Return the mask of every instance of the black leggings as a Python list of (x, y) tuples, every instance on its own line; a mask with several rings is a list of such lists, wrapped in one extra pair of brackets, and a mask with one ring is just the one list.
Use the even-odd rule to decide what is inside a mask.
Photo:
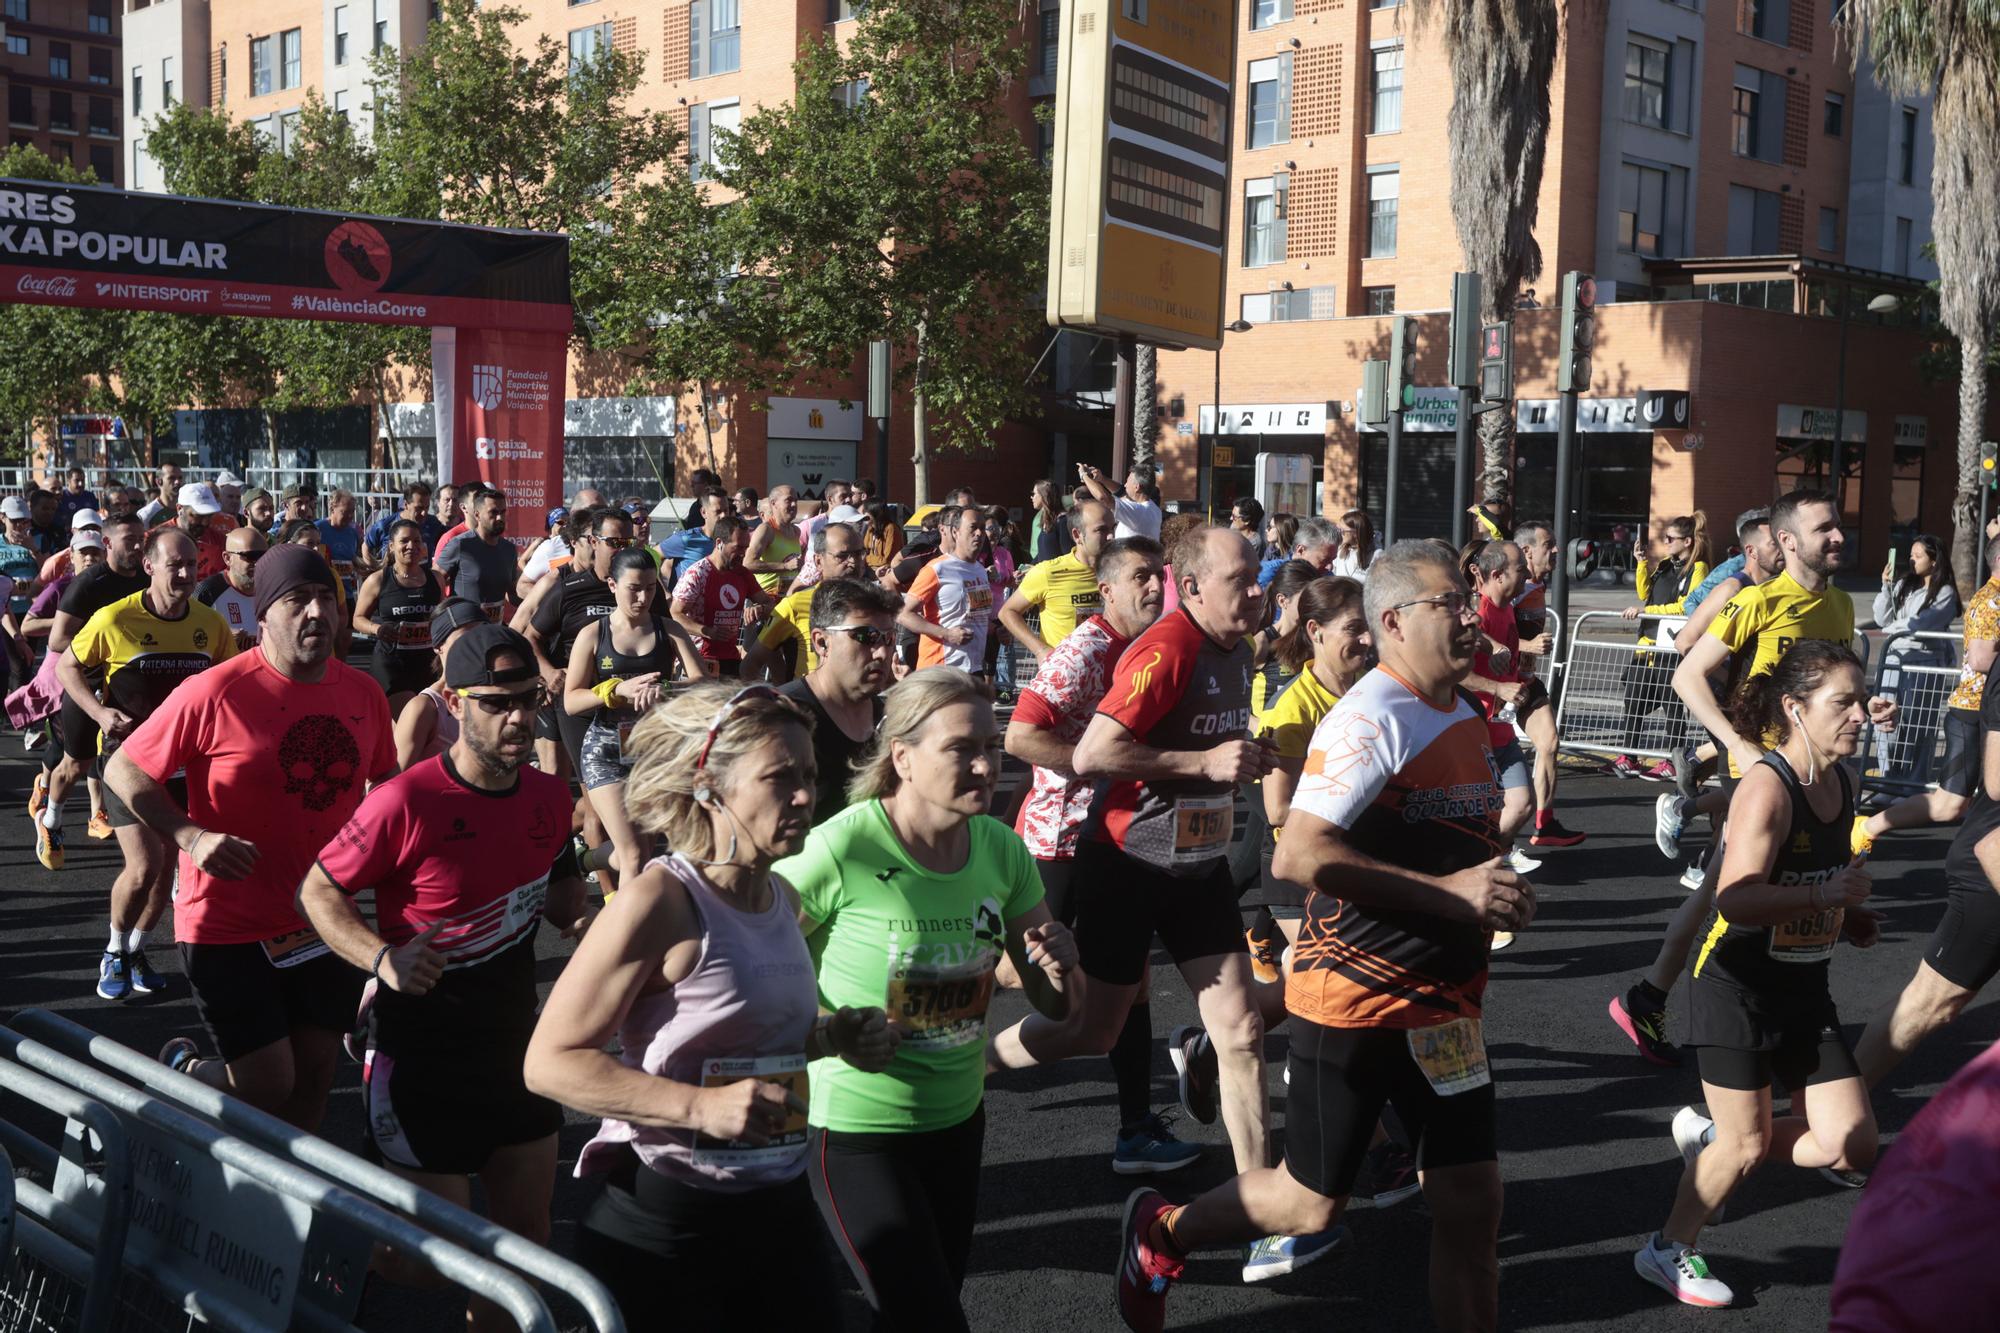
[(984, 1127), (984, 1105), (965, 1121), (944, 1130), (909, 1133), (855, 1133), (813, 1129), (807, 1172), (823, 1219), (876, 1315), (873, 1327), (881, 1333), (951, 1333), (969, 1329), (959, 1300), (975, 1224)]

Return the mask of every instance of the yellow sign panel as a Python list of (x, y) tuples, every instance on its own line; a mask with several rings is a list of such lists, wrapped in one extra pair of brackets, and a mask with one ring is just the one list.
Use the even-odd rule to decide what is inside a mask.
[(1234, 52), (1234, 7), (1219, 0), (1076, 0), (1063, 8), (1065, 27), (1059, 59), (1048, 303), (1049, 322), (1168, 345), (1213, 348), (1219, 344)]

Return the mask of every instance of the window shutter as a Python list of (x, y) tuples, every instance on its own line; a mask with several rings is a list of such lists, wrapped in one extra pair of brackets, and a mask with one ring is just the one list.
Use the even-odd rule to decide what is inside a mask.
[(690, 54), (689, 59), (689, 78), (699, 78), (705, 73), (704, 55), (704, 25), (703, 0), (691, 0), (688, 8), (689, 16)]
[(702, 180), (708, 150), (708, 109), (706, 104), (693, 104), (689, 109), (688, 149), (691, 180)]
[(1287, 142), (1290, 138), (1293, 60), (1292, 52), (1287, 51), (1278, 57), (1277, 117), (1275, 134), (1277, 142)]

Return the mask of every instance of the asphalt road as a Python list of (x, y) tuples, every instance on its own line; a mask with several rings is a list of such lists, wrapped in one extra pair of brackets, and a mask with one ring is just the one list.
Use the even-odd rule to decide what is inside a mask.
[[(1509, 1329), (1680, 1329), (1701, 1318), (1634, 1276), (1630, 1252), (1664, 1218), (1679, 1167), (1667, 1129), (1675, 1108), (1700, 1096), (1694, 1073), (1646, 1066), (1604, 1016), (1607, 998), (1653, 957), (1660, 929), (1683, 893), (1651, 839), (1652, 785), (1575, 772), (1565, 776), (1560, 802), (1564, 820), (1592, 835), (1582, 847), (1551, 852), (1535, 877), (1543, 903), (1535, 925), (1494, 962), (1486, 1025), (1497, 1080), (1506, 1204), (1502, 1235), (1502, 1326)], [(1103, 1061), (1091, 1060), (992, 1079), (979, 1225), (964, 1299), (977, 1330), (1107, 1329), (1117, 1327), (1112, 1280), (1119, 1204), (1134, 1182), (1109, 1171), (1115, 1100)], [(31, 773), (11, 733), (0, 769), (0, 855), (9, 868), (0, 916), (0, 1012), (47, 1006), (146, 1052), (199, 1027), (170, 946), (153, 953), (170, 986), (162, 1001), (108, 1006), (93, 993), (116, 845), (83, 837), (81, 799), (71, 803), (68, 868), (52, 874), (36, 865), (23, 805)], [(1381, 1212), (1354, 1210), (1352, 1254), (1254, 1289), (1240, 1284), (1237, 1263), (1221, 1255), (1194, 1261), (1170, 1305), (1170, 1327), (1405, 1331), (1429, 1327), (1425, 1290), (1429, 1225), (1421, 1202)], [(1828, 1288), (1854, 1197), (1805, 1172), (1771, 1166), (1751, 1182), (1707, 1241), (1714, 1268), (1738, 1293), (1738, 1308), (1713, 1320), (1756, 1330), (1824, 1327)], [(1942, 908), (1944, 831), (1884, 839), (1873, 858), (1877, 902), (1891, 918), (1882, 944), (1870, 952), (1842, 949), (1834, 965), (1834, 991), (1853, 1035), (1906, 981)], [(1875, 1100), (1890, 1139), (1955, 1070), (2000, 1035), (2000, 1004), (1990, 997), (1913, 1059)], [(452, 1311), (442, 1299), (375, 1283), (361, 1311), (364, 1327), (395, 1330), (452, 1328)], [(1177, 1199), (1225, 1179), (1230, 1159), (1221, 1128), (1181, 1126), (1210, 1149), (1193, 1169), (1156, 1179)], [(349, 1148), (362, 1141), (357, 1066), (342, 1066), (325, 1134)], [(1155, 971), (1154, 1013), (1161, 1035), (1193, 1013), (1180, 979), (1165, 967)], [(566, 1247), (585, 1189), (565, 1176), (556, 1191), (557, 1248)], [(1282, 1030), (1269, 1037), (1274, 1125), (1283, 1125)], [(574, 1117), (561, 1138), (566, 1173), (590, 1128)], [(566, 948), (543, 932), (541, 981), (552, 981)], [(1171, 1103), (1172, 1083), (1163, 1051), (1156, 1056), (1156, 1101)], [(1023, 1010), (1018, 993), (1002, 993), (993, 1018), (1010, 1022)], [(843, 1298), (848, 1327), (865, 1328), (865, 1312), (852, 1292)], [(671, 1293), (663, 1292), (658, 1327), (671, 1328)]]

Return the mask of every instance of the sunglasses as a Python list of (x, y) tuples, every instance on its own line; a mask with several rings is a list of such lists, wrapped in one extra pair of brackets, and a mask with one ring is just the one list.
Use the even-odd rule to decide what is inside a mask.
[(823, 632), (830, 634), (845, 634), (850, 636), (857, 645), (867, 650), (892, 642), (894, 638), (894, 631), (866, 624), (862, 625), (844, 625), (823, 627)]
[(548, 704), (552, 696), (546, 684), (538, 684), (532, 691), (489, 694), (474, 694), (462, 688), (457, 691), (461, 698), (477, 704), (486, 715), (498, 717), (507, 715), (517, 710), (536, 711)]
[(705, 768), (706, 761), (721, 729), (735, 710), (745, 703), (760, 700), (777, 700), (783, 697), (775, 687), (767, 684), (757, 684), (744, 687), (729, 698), (718, 710), (707, 730), (706, 738), (694, 767), (697, 773)]
[(633, 539), (624, 537), (608, 537), (600, 536), (593, 539), (599, 544), (610, 549), (619, 550), (630, 547), (633, 543)]
[(243, 552), (230, 551), (225, 553), (231, 556), (253, 564), (261, 558), (266, 552), (261, 549)]

